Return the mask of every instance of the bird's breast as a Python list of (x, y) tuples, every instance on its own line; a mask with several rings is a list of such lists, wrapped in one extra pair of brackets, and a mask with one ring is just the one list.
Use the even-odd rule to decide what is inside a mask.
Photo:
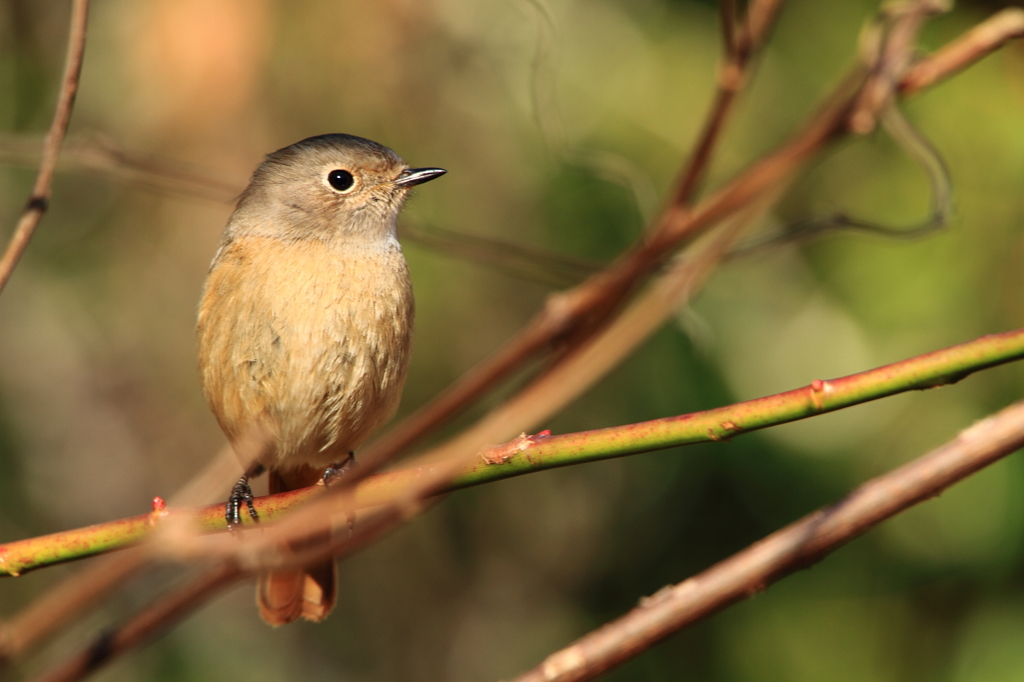
[(201, 304), (198, 323), (200, 370), (206, 396), (226, 433), (235, 441), (255, 426), (266, 431), (274, 441), (271, 467), (323, 466), (341, 460), (395, 412), (405, 378), (413, 317), (413, 299), (405, 260), (397, 246), (376, 243), (332, 245), (317, 241), (288, 242), (264, 237), (239, 238), (224, 246), (210, 271)]

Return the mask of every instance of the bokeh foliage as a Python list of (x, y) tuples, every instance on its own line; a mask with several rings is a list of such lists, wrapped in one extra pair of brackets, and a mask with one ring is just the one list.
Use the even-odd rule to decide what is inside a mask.
[[(680, 0), (553, 0), (344, 3), (309, 0), (109, 0), (95, 5), (73, 136), (103, 135), (134, 152), (195, 168), (241, 186), (263, 153), (310, 135), (344, 131), (382, 141), (415, 165), (442, 165), (450, 174), (420, 191), (406, 209), (409, 222), (524, 244), (592, 261), (606, 261), (637, 237), (683, 160), (711, 96), (719, 41), (714, 5)], [(342, 564), (339, 608), (326, 624), (271, 630), (259, 621), (248, 586), (230, 592), (158, 643), (102, 672), (101, 680), (248, 679), (467, 680), (508, 678), (667, 583), (678, 582), (867, 479), (937, 445), (982, 415), (1021, 396), (1024, 372), (1013, 366), (991, 370), (950, 388), (899, 397), (735, 440), (548, 472), (460, 493), (374, 548)], [(0, 534), (12, 539), (137, 513), (187, 480), (223, 442), (201, 396), (194, 366), (194, 304), (231, 203), (154, 189), (132, 177), (72, 167), (58, 177), (52, 209), (0, 303)], [(615, 372), (549, 425), (556, 433), (620, 424), (722, 405), (869, 368), (1024, 322), (1024, 46), (1014, 45), (908, 104), (907, 114), (945, 156), (956, 191), (956, 218), (943, 232), (919, 240), (899, 241), (852, 234), (769, 249), (728, 262), (694, 303)], [(1016, 455), (880, 528), (808, 571), (663, 644), (610, 677), (622, 680), (936, 680), (994, 682), (1024, 675), (1024, 464)], [(414, 358), (402, 413), (423, 403), (518, 328), (551, 290), (537, 281), (407, 242), (419, 311)], [(876, 7), (872, 2), (821, 3), (790, 1), (712, 168), (712, 184), (783, 140), (854, 59), (858, 31)], [(881, 133), (843, 145), (817, 163), (771, 216), (775, 225), (840, 211), (895, 225), (912, 224), (928, 211), (928, 187), (918, 169)], [(0, 4), (0, 146), (46, 129), (63, 49), (66, 2), (7, 0)], [(63, 566), (0, 584), (0, 609), (9, 614), (74, 568)], [(924, 32), (925, 49), (937, 46), (985, 17), (994, 5), (963, 3)], [(31, 167), (0, 168), (0, 221), (13, 226), (31, 181)], [(93, 629), (143, 603), (172, 570), (133, 583), (87, 624)], [(28, 672), (59, 658), (92, 630), (73, 632), (24, 665)]]

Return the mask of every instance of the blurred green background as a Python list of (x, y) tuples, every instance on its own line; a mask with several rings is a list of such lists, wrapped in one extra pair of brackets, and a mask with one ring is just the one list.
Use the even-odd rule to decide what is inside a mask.
[[(671, 0), (392, 0), (370, 3), (306, 0), (105, 0), (95, 4), (72, 137), (79, 145), (57, 177), (52, 208), (0, 302), (0, 539), (7, 541), (143, 512), (154, 495), (168, 496), (201, 468), (224, 441), (201, 396), (194, 360), (194, 314), (202, 280), (232, 206), (223, 189), (204, 194), (127, 169), (96, 170), (83, 150), (111, 143), (153, 164), (209, 177), (239, 189), (263, 154), (313, 134), (348, 131), (388, 144), (413, 165), (439, 165), (451, 172), (410, 200), (403, 220), (423, 231), (438, 228), (530, 246), (591, 262), (604, 263), (637, 238), (686, 155), (712, 94), (719, 35), (714, 4)], [(988, 371), (952, 387), (903, 396), (720, 444), (661, 452), (534, 475), (459, 493), (376, 546), (342, 564), (339, 607), (326, 623), (271, 630), (258, 619), (249, 584), (233, 589), (152, 646), (136, 651), (96, 677), (103, 680), (494, 680), (512, 676), (668, 583), (678, 582), (859, 484), (943, 442), (971, 422), (1021, 396), (1024, 370), (1013, 365)], [(676, 321), (547, 427), (562, 433), (712, 408), (868, 368), (1024, 324), (1024, 46), (1017, 43), (906, 104), (907, 114), (944, 154), (956, 189), (956, 217), (943, 232), (913, 242), (840, 234), (801, 246), (781, 246), (729, 262)], [(1017, 454), (868, 535), (816, 566), (668, 641), (611, 675), (613, 680), (994, 682), (1024, 679), (1024, 463)], [(418, 305), (414, 356), (402, 414), (422, 404), (520, 327), (553, 290), (534, 276), (407, 240)], [(711, 182), (721, 181), (786, 138), (854, 60), (857, 36), (875, 3), (789, 1), (712, 167)], [(63, 55), (69, 3), (50, 0), (3, 0), (0, 14), (0, 225), (13, 227), (35, 175), (27, 145), (49, 126)], [(883, 134), (834, 149), (794, 188), (771, 219), (778, 224), (840, 211), (896, 225), (912, 224), (928, 212), (928, 187), (921, 173)], [(19, 675), (44, 669), (144, 602), (180, 572), (167, 569), (131, 582), (100, 611), (22, 664)], [(78, 567), (71, 564), (0, 582), (0, 611), (9, 615)], [(924, 48), (935, 48), (999, 8), (999, 3), (963, 2), (924, 30)]]

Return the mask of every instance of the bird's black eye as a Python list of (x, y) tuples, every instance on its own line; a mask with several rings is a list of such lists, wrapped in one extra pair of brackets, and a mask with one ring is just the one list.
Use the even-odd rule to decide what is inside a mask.
[(336, 190), (340, 192), (345, 192), (349, 190), (354, 186), (355, 182), (354, 178), (351, 172), (343, 169), (338, 169), (328, 172), (327, 179), (330, 185)]

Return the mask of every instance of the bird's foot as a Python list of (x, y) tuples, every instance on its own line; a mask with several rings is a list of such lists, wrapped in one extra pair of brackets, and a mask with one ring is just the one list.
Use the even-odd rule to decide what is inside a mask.
[(241, 528), (241, 507), (244, 502), (253, 521), (259, 523), (259, 516), (254, 506), (254, 496), (249, 483), (249, 478), (260, 474), (263, 470), (263, 466), (257, 466), (241, 476), (234, 486), (230, 494), (226, 505), (225, 516), (229, 530), (236, 531)]
[[(339, 463), (333, 463), (326, 468), (321, 479), (321, 484), (326, 487), (340, 480), (348, 470), (352, 468), (356, 463), (354, 452), (349, 452), (347, 458), (343, 461)], [(350, 536), (354, 532), (356, 516), (353, 510), (349, 510), (346, 514), (348, 528)]]
[(327, 486), (333, 483), (342, 477), (348, 470), (354, 466), (356, 462), (354, 452), (349, 452), (346, 459), (339, 463), (332, 463), (326, 468), (321, 478), (323, 486)]

